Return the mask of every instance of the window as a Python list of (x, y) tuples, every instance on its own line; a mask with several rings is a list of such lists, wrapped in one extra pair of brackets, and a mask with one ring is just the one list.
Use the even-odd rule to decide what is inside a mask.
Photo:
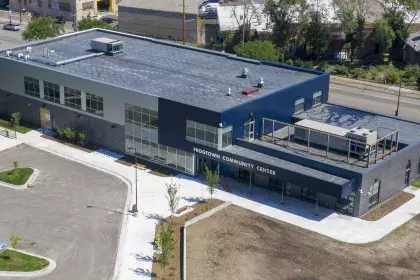
[(44, 99), (57, 103), (60, 103), (60, 90), (59, 85), (44, 81)]
[(411, 160), (409, 160), (406, 166), (405, 177), (405, 185), (408, 186), (410, 182), (411, 165)]
[(103, 98), (94, 94), (86, 93), (86, 111), (100, 116), (103, 116)]
[(32, 0), (27, 1), (30, 3), (28, 4), (32, 4)]
[(39, 81), (40, 80), (29, 77), (24, 77), (25, 94), (30, 95), (36, 97), (40, 97), (40, 90)]
[(64, 87), (64, 93), (65, 101), (65, 105), (73, 108), (81, 110), (81, 91), (74, 89), (66, 87)]
[(314, 93), (313, 96), (313, 102), (312, 106), (316, 106), (320, 104), (321, 104), (322, 100), (322, 91), (318, 91)]
[(379, 199), (380, 181), (376, 180), (375, 179), (375, 183), (369, 187), (368, 194), (369, 200), (368, 207), (370, 208), (378, 204), (379, 200)]
[(42, 1), (40, 0), (38, 0), (38, 7), (42, 7)]
[(71, 11), (71, 4), (66, 2), (59, 2), (59, 10), (64, 11)]
[(304, 106), (305, 100), (304, 98), (300, 98), (295, 101), (295, 113), (298, 113), (304, 111)]
[(24, 4), (26, 7), (27, 3), (27, 0), (24, 0)]
[(224, 148), (232, 145), (232, 126), (231, 126), (226, 129), (223, 129), (222, 132), (222, 148)]
[(85, 2), (87, 3), (82, 3), (82, 9), (85, 10), (91, 10), (93, 7), (93, 2)]
[(48, 8), (49, 8), (53, 7), (51, 5), (51, 0), (48, 0)]
[(157, 132), (158, 130), (158, 112), (156, 111), (147, 109), (132, 105), (126, 104), (126, 122), (128, 123), (132, 123), (136, 126), (145, 128), (153, 130)]
[(199, 123), (193, 121), (187, 120), (186, 123), (186, 139), (189, 141), (199, 144), (218, 149), (218, 129), (215, 127)]

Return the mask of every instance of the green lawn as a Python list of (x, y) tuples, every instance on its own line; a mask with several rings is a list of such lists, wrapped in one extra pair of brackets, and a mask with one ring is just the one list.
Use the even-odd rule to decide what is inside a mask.
[(28, 255), (15, 251), (10, 250), (6, 250), (0, 253), (0, 271), (21, 271), (25, 272), (41, 270), (49, 265), (49, 261), (36, 257)]
[(10, 170), (6, 171), (0, 173), (0, 181), (15, 185), (23, 185), (33, 173), (33, 169), (29, 168), (15, 168)]
[(419, 188), (420, 188), (420, 178), (419, 180), (415, 180), (412, 184), (412, 186)]
[[(17, 126), (16, 131), (20, 133), (24, 134), (32, 130), (33, 129), (23, 126), (19, 125), (21, 126)], [(0, 126), (5, 127), (10, 129), (14, 129), (10, 121), (5, 120), (1, 119), (0, 120)]]

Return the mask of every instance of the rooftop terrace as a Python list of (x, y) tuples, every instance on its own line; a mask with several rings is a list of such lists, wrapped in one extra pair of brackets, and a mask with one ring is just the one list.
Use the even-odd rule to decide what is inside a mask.
[[(95, 29), (63, 36), (57, 38), (29, 44), (11, 50), (14, 54), (21, 53), (26, 54), (26, 46), (32, 46), (31, 56), (43, 56), (45, 47), (50, 50), (50, 59), (53, 64), (57, 62), (93, 54), (89, 43), (93, 39), (104, 37), (124, 42), (124, 52), (116, 56), (100, 55), (57, 66), (29, 60), (20, 59), (19, 63), (30, 64), (67, 74), (104, 83), (171, 100), (214, 111), (221, 111), (305, 81), (314, 78), (316, 74), (291, 70), (284, 68), (262, 64), (257, 61), (241, 59), (229, 54), (205, 50), (123, 33)], [(261, 76), (264, 80), (264, 88), (257, 92), (247, 96), (241, 94), (242, 90), (257, 86), (257, 81)], [(243, 68), (249, 68), (249, 78), (240, 77)], [(5, 49), (2, 54), (2, 59), (9, 59), (18, 60), (16, 57), (5, 57)], [(230, 87), (232, 95), (226, 96)]]

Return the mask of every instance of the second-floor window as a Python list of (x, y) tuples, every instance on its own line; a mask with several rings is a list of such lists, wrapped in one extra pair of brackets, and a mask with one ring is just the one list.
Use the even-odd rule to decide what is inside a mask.
[(59, 85), (53, 83), (47, 82), (44, 81), (44, 99), (57, 103), (60, 103), (60, 90)]
[(313, 102), (312, 106), (315, 106), (321, 104), (322, 100), (322, 91), (318, 91), (314, 93), (313, 96)]
[(103, 116), (103, 98), (94, 94), (86, 93), (86, 111), (100, 116)]
[(39, 81), (40, 80), (29, 77), (24, 77), (25, 94), (30, 95), (36, 97), (40, 97), (40, 90)]
[(298, 113), (304, 111), (304, 106), (305, 100), (304, 98), (300, 98), (295, 101), (295, 113)]
[(65, 105), (73, 108), (81, 110), (81, 91), (74, 89), (66, 87), (64, 87), (64, 91)]
[(188, 120), (186, 122), (186, 139), (189, 141), (199, 144), (218, 149), (218, 129), (215, 127)]

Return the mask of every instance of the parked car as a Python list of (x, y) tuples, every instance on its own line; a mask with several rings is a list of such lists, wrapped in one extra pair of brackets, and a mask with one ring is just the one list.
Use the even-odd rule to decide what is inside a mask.
[(65, 20), (63, 16), (58, 16), (54, 19), (60, 24), (64, 24), (65, 22)]
[(6, 248), (5, 242), (4, 244), (1, 240), (0, 242), (0, 252), (4, 251)]
[(4, 25), (3, 24), (3, 29), (6, 30), (15, 31), (19, 31), (20, 29), (20, 25), (18, 24), (9, 23)]
[(108, 17), (102, 17), (101, 21), (109, 24), (114, 23), (116, 20), (114, 18)]

